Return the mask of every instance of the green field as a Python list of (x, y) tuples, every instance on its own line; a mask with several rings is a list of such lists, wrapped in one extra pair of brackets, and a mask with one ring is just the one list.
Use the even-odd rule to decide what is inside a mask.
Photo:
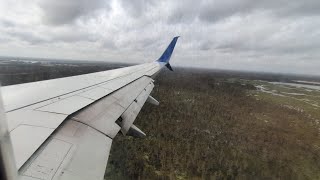
[[(146, 104), (135, 122), (148, 136), (142, 140), (119, 135), (114, 139), (105, 179), (320, 179), (320, 153), (319, 124), (320, 114), (317, 105), (320, 105), (320, 92), (307, 90), (303, 88), (297, 88), (271, 84), (264, 81), (246, 80), (220, 76), (216, 77), (214, 73), (188, 70), (178, 70), (174, 72), (163, 72), (157, 79), (153, 95), (161, 102), (159, 107)], [(264, 92), (254, 86), (264, 86)]]

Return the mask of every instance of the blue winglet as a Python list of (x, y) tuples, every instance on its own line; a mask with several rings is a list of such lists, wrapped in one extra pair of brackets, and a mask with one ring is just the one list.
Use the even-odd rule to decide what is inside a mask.
[(163, 62), (168, 63), (170, 59), (176, 43), (179, 37), (178, 35), (176, 38), (175, 36), (167, 48), (161, 56), (157, 61), (159, 62)]

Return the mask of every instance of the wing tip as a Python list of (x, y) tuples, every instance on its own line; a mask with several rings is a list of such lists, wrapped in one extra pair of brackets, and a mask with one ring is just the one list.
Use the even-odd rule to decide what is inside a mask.
[(163, 62), (168, 63), (170, 59), (174, 49), (177, 41), (180, 36), (175, 36), (170, 43), (159, 59), (156, 61), (161, 62)]

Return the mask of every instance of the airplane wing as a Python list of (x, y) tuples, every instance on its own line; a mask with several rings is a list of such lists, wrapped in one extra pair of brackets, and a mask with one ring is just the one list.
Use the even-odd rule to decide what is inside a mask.
[(125, 135), (129, 134), (140, 137), (145, 135), (140, 129), (133, 124), (144, 103), (149, 102), (157, 106), (158, 102), (150, 94), (154, 87), (154, 76), (165, 66), (172, 70), (169, 61), (178, 38), (175, 37), (159, 59), (155, 62), (107, 71), (63, 78), (9, 86), (1, 88), (9, 133), (11, 138), (14, 156), (19, 178), (28, 180), (35, 179), (49, 180), (54, 179), (103, 179), (113, 138), (120, 132)]

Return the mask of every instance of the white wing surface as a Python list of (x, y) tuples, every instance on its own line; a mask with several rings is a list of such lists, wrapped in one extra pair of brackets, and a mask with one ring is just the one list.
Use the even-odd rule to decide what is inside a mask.
[(156, 62), (149, 63), (113, 70), (58, 79), (1, 87), (9, 132), (11, 137), (16, 166), (19, 171), (19, 178), (24, 179), (103, 179), (112, 140), (120, 130), (124, 134), (131, 134), (140, 137), (146, 135), (132, 123), (135, 119), (146, 101), (156, 104), (158, 103), (150, 94), (154, 86), (152, 78), (165, 66), (172, 70), (169, 61), (178, 37), (175, 37), (163, 54)]

